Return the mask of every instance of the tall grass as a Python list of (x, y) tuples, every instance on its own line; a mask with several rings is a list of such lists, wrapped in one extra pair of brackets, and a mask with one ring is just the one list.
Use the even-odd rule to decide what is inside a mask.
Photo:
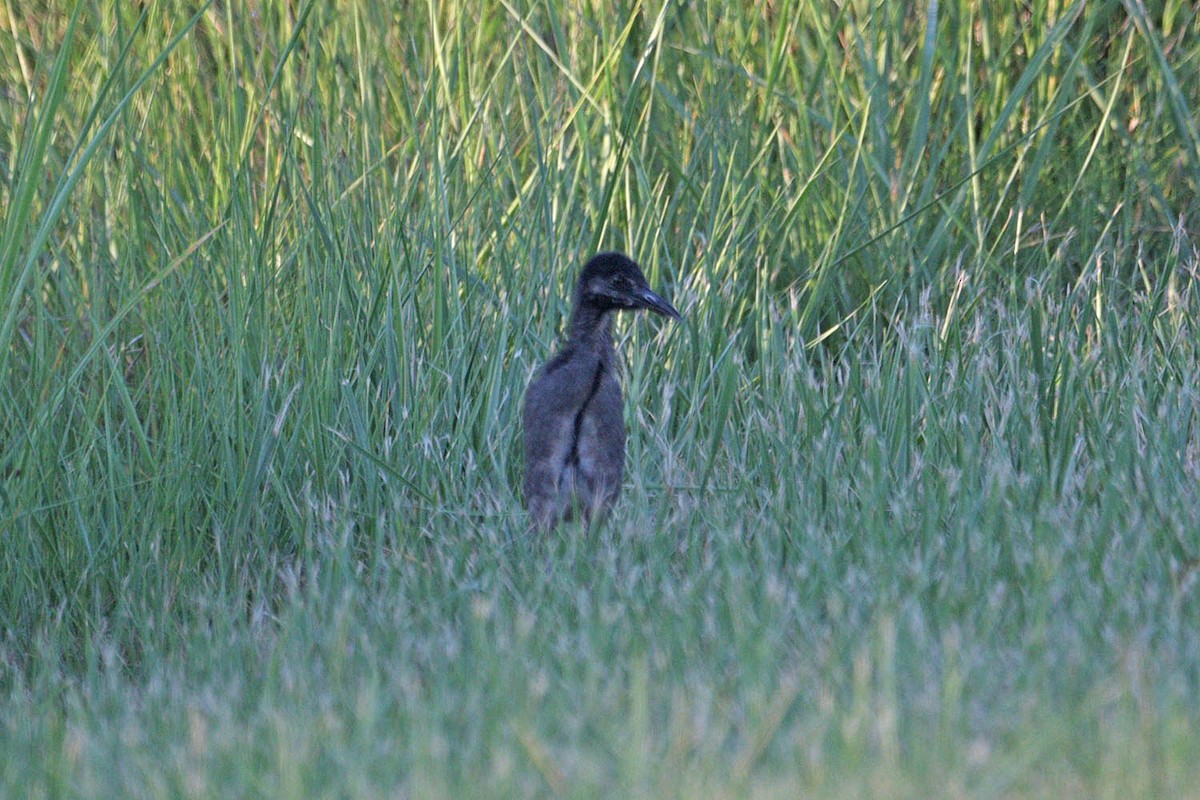
[[(528, 3), (503, 0), (470, 6), (428, 4), (8, 4), (0, 13), (0, 788), (4, 796), (466, 796), (1195, 796), (1200, 666), (1198, 400), (1200, 294), (1194, 224), (1200, 180), (1200, 21), (1190, 3), (867, 4)], [(625, 496), (605, 528), (532, 537), (519, 506), (519, 402), (527, 377), (555, 346), (578, 261), (601, 247), (627, 250), (686, 317), (682, 326), (639, 320), (619, 324), (631, 438)]]

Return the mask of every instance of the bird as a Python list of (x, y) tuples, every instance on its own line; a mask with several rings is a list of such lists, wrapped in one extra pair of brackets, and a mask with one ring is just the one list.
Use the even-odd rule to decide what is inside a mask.
[(678, 321), (680, 312), (650, 288), (638, 264), (621, 252), (600, 252), (586, 262), (574, 287), (573, 310), (564, 347), (535, 373), (525, 392), (523, 408), (525, 471), (522, 495), (533, 528), (545, 532), (578, 514), (589, 524), (604, 516), (620, 494), (624, 468), (626, 434), (623, 418), (622, 394), (615, 367), (616, 358), (612, 336), (612, 319), (616, 312), (644, 309)]

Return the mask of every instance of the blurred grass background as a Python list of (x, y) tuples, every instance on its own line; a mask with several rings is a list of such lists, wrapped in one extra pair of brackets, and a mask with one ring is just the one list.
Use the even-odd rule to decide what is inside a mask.
[[(5, 1), (0, 13), (0, 788), (3, 796), (1200, 797), (1200, 681), (1197, 196), (1200, 185), (1200, 20), (1189, 2), (866, 3), (542, 2), (87, 4)], [(626, 494), (607, 527), (532, 538), (519, 505), (519, 402), (528, 376), (555, 346), (579, 260), (608, 247), (630, 252), (686, 321), (620, 323), (631, 436)]]

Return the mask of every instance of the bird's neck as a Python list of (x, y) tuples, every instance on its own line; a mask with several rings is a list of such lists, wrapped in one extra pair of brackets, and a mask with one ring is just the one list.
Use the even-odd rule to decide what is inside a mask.
[(569, 341), (573, 345), (601, 353), (612, 352), (612, 312), (606, 309), (600, 309), (592, 305), (584, 303), (576, 305), (569, 328)]

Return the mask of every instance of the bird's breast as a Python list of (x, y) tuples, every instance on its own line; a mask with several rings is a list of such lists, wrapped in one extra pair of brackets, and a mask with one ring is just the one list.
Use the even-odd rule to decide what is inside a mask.
[(583, 411), (579, 423), (574, 458), (580, 478), (598, 488), (602, 487), (607, 491), (619, 485), (624, 458), (625, 436), (619, 386), (610, 373), (606, 373), (590, 401)]

